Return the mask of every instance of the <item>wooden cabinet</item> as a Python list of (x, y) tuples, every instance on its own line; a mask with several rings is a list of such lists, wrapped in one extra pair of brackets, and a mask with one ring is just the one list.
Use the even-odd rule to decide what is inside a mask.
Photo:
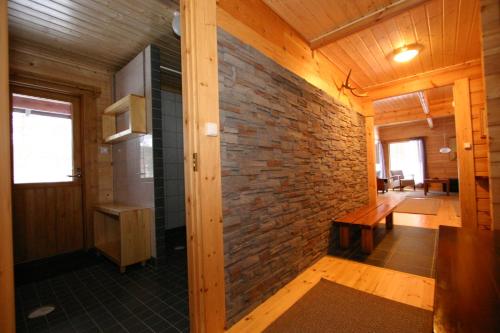
[(146, 122), (146, 107), (145, 98), (137, 95), (129, 94), (105, 109), (104, 112), (102, 121), (104, 142), (109, 143), (121, 142), (147, 133)]
[(146, 260), (151, 259), (151, 208), (133, 207), (116, 204), (103, 204), (95, 207), (94, 220), (94, 241), (96, 249), (120, 266), (120, 272), (125, 272), (126, 266), (140, 262), (145, 265)]

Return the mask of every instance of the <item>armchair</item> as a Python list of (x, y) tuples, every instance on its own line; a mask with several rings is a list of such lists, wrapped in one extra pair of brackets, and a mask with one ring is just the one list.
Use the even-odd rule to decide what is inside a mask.
[(391, 170), (390, 173), (391, 173), (391, 177), (390, 177), (393, 190), (398, 187), (402, 192), (405, 187), (409, 186), (413, 186), (413, 189), (416, 190), (416, 187), (413, 175), (412, 174), (412, 178), (408, 178), (408, 179), (405, 178), (402, 170)]

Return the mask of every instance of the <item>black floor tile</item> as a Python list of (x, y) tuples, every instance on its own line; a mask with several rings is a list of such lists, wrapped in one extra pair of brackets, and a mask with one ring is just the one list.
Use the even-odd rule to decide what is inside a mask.
[[(18, 332), (32, 333), (37, 332), (77, 332), (110, 332), (114, 333), (125, 332), (185, 332), (189, 329), (186, 250), (169, 250), (166, 263), (153, 267), (131, 266), (124, 275), (119, 273), (117, 266), (103, 258), (91, 253), (84, 254), (91, 257), (82, 260), (82, 266), (74, 263), (65, 265), (60, 257), (55, 265), (56, 272), (51, 272), (44, 264), (50, 266), (54, 262), (48, 261), (34, 265), (36, 269), (40, 268), (43, 273), (29, 278), (25, 276), (31, 269), (26, 265), (16, 271), (21, 278), (18, 283), (16, 274), (16, 304)], [(35, 308), (47, 304), (55, 305), (56, 310), (47, 316), (33, 320), (27, 319), (27, 315)], [(81, 259), (80, 254), (76, 256), (69, 256), (65, 259), (75, 260)]]

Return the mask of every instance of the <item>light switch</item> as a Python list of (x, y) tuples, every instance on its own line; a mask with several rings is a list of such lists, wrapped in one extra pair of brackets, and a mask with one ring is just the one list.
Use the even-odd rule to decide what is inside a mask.
[(217, 137), (218, 135), (218, 127), (216, 123), (213, 123), (209, 122), (205, 124), (205, 135), (208, 136), (213, 137)]
[(464, 149), (469, 150), (472, 148), (472, 144), (469, 142), (465, 142), (464, 145)]
[(100, 146), (99, 151), (100, 149), (100, 154), (105, 155), (109, 153), (109, 148), (106, 146)]

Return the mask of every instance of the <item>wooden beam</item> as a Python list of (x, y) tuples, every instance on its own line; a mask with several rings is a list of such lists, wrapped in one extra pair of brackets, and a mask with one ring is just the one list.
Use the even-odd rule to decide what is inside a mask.
[(453, 93), (455, 104), (455, 120), (458, 168), (460, 189), (459, 195), (460, 200), (462, 227), (476, 228), (477, 224), (475, 172), (473, 138), (471, 114), (470, 91), (469, 79), (465, 78), (456, 81), (454, 85)]
[(181, 41), (183, 74), (182, 78), (184, 125), (185, 194), (187, 236), (190, 332), (224, 332), (225, 319), (224, 264), (221, 178), (220, 136), (205, 136), (204, 129), (206, 124), (211, 123), (219, 127), (218, 66), (217, 43), (216, 0), (199, 1), (195, 0), (181, 0), (180, 6), (181, 10), (182, 37)]
[(310, 45), (313, 50), (334, 42), (338, 40), (370, 27), (371, 26), (398, 15), (426, 2), (428, 0), (398, 0), (385, 7), (378, 9), (350, 22), (332, 30), (315, 38), (310, 41)]
[[(411, 108), (413, 109), (408, 109), (393, 111), (388, 111), (384, 112), (376, 113), (375, 118), (375, 125), (384, 125), (396, 123), (401, 123), (414, 121), (418, 121), (427, 119), (427, 115), (422, 112), (421, 108)], [(432, 115), (432, 118), (438, 118), (449, 117), (454, 115), (454, 109), (450, 103), (442, 103), (434, 105), (430, 104), (430, 111)]]
[(13, 248), (12, 225), (11, 190), (12, 176), (11, 178), (10, 121), (10, 102), (9, 86), (8, 25), (7, 4), (7, 0), (0, 0), (0, 157), (0, 264), (0, 332), (11, 333), (16, 332), (15, 321), (14, 287), (13, 264)]
[(367, 87), (364, 90), (368, 93), (369, 97), (372, 101), (388, 97), (401, 95), (443, 86), (453, 85), (455, 81), (466, 77), (470, 79), (475, 78), (481, 78), (482, 74), (481, 61), (479, 59), (436, 70), (426, 72), (381, 84)]

